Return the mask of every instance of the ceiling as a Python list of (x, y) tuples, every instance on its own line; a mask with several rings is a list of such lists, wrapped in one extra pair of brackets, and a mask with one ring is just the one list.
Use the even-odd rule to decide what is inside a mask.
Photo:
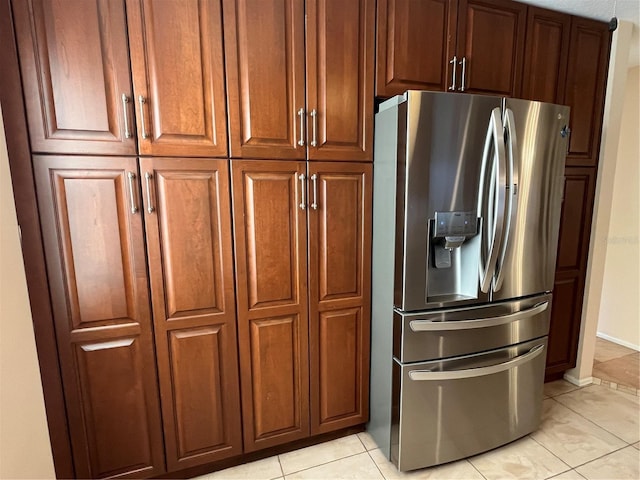
[(592, 18), (598, 20), (608, 22), (614, 15), (620, 20), (625, 20), (633, 23), (633, 30), (631, 46), (629, 56), (629, 66), (635, 66), (640, 65), (640, 0), (518, 0), (521, 2), (571, 14)]

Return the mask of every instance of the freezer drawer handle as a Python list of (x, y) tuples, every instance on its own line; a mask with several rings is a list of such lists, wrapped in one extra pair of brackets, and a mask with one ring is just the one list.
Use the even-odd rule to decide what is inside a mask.
[(527, 353), (512, 359), (506, 362), (485, 367), (474, 368), (462, 370), (433, 372), (428, 370), (414, 370), (409, 372), (409, 376), (411, 380), (419, 381), (448, 380), (464, 379), (490, 375), (512, 369), (530, 361), (542, 354), (544, 350), (544, 343), (534, 347)]
[(437, 331), (460, 330), (480, 328), (502, 325), (535, 315), (544, 311), (548, 308), (548, 300), (535, 305), (531, 308), (505, 315), (474, 320), (452, 321), (441, 321), (419, 320), (410, 321), (409, 325), (412, 331), (416, 332), (427, 331)]

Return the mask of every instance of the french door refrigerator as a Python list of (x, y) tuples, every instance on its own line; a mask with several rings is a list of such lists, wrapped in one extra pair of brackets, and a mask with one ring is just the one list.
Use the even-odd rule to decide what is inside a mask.
[(534, 431), (540, 423), (545, 360), (563, 188), (564, 159), (567, 150), (569, 107), (508, 98), (431, 92), (410, 91), (381, 103), (375, 125), (373, 226), (371, 412), (368, 429), (381, 449), (402, 471), (444, 463), (497, 447)]

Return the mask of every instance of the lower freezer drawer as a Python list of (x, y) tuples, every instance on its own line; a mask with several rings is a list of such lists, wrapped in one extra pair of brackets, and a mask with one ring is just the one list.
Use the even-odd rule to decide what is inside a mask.
[(439, 361), (405, 364), (394, 361), (393, 381), (394, 385), (391, 438), (391, 459), (402, 472), (453, 461), (500, 446), (534, 431), (540, 423), (547, 336), (533, 341), (501, 349)]

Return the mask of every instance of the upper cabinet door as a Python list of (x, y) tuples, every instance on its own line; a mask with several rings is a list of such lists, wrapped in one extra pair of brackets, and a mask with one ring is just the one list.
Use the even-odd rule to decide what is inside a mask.
[(522, 89), (519, 96), (526, 99), (561, 104), (566, 75), (567, 56), (569, 47), (570, 15), (530, 6), (528, 10)]
[(377, 43), (376, 96), (387, 97), (401, 94), (407, 89), (445, 91), (452, 83), (453, 66), (448, 63), (454, 57), (457, 10), (457, 0), (377, 0)]
[(348, 1), (340, 0), (307, 0), (307, 31), (306, 40), (308, 144), (308, 159), (313, 160), (372, 160), (373, 132), (374, 29), (375, 1), (371, 0)]
[(204, 156), (223, 157), (227, 156), (227, 141), (221, 15), (220, 0), (191, 0), (155, 2), (151, 0), (127, 0), (127, 8), (135, 98), (134, 102), (136, 114), (140, 153), (152, 155)]
[(457, 34), (457, 49), (460, 79), (458, 84), (460, 92), (515, 96), (519, 93), (520, 78), (522, 70), (526, 20), (526, 5), (507, 0), (459, 0), (459, 11)]
[(124, 2), (116, 0), (70, 0), (62, 2), (53, 0), (20, 0), (13, 3), (23, 85), (32, 151), (54, 153), (111, 154), (125, 155), (137, 153), (133, 131), (130, 76)]
[(571, 107), (570, 120), (571, 131), (567, 166), (597, 166), (598, 158), (602, 124), (606, 79), (608, 65), (611, 34), (608, 30), (608, 24), (582, 18), (572, 17), (567, 76), (563, 103)]
[(230, 156), (237, 158), (267, 158), (304, 159), (306, 155), (306, 127), (304, 61), (304, 5), (302, 0), (224, 0), (224, 18), (225, 52), (229, 107), (230, 145)]

